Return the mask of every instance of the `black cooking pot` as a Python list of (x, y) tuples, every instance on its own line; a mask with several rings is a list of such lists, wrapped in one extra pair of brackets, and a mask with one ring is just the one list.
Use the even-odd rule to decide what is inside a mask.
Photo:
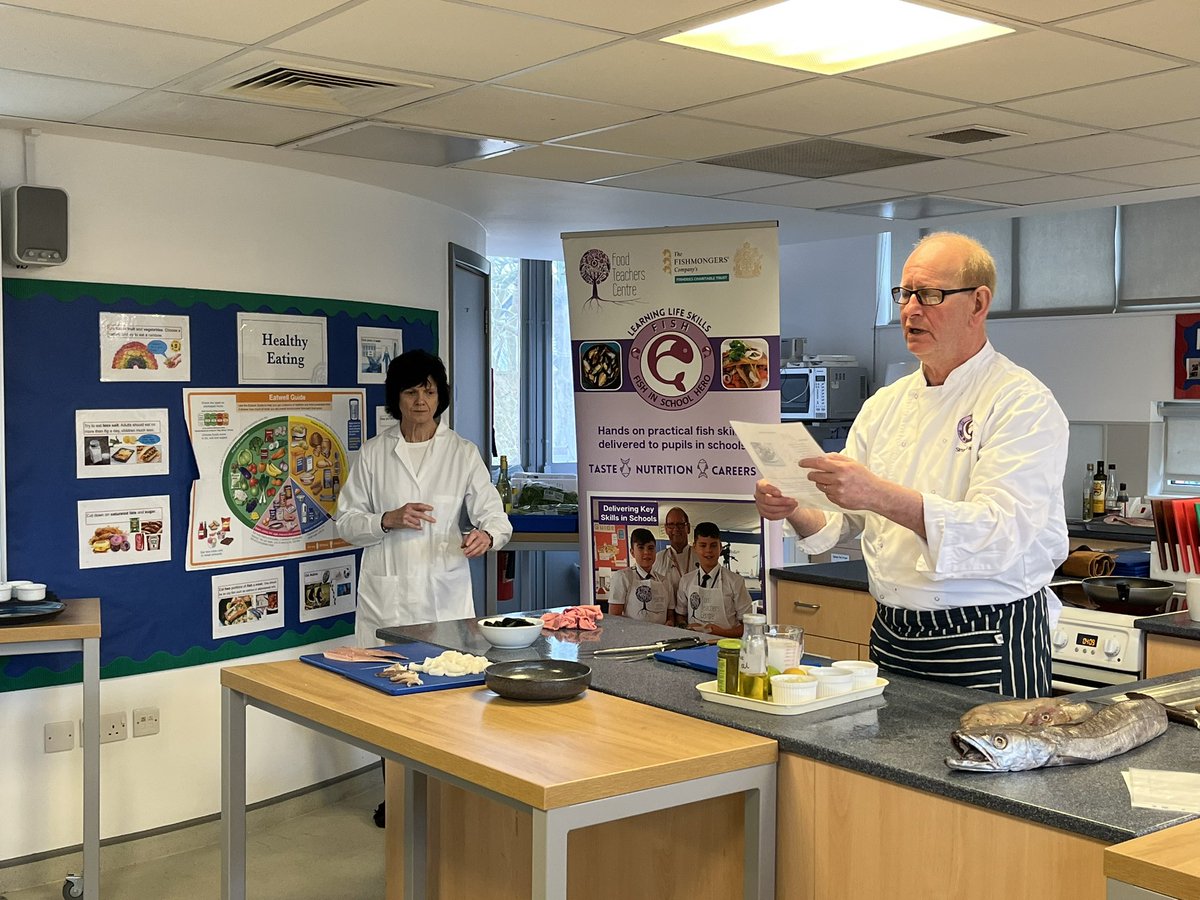
[(1134, 606), (1155, 607), (1160, 606), (1172, 597), (1175, 591), (1175, 585), (1169, 581), (1138, 577), (1105, 576), (1085, 578), (1081, 583), (1087, 596), (1096, 602), (1115, 602)]

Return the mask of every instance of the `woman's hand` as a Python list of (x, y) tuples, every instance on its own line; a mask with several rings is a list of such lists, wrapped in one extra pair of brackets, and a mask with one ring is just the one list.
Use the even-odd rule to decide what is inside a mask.
[(492, 547), (493, 540), (490, 534), (484, 531), (474, 529), (463, 536), (462, 548), (465, 556), (471, 558), (482, 556)]
[(424, 522), (433, 523), (437, 521), (430, 513), (434, 508), (430, 504), (415, 502), (410, 502), (397, 509), (389, 511), (382, 516), (382, 526), (388, 529), (406, 528), (420, 530)]

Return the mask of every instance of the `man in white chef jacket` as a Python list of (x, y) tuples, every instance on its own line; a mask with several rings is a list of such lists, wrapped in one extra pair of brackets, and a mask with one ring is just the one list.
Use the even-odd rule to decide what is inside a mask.
[(666, 514), (664, 525), (669, 544), (657, 553), (652, 573), (668, 581), (672, 596), (677, 588), (682, 577), (695, 569), (698, 562), (691, 543), (691, 529), (688, 514), (681, 507), (673, 507)]
[(901, 324), (908, 349), (922, 362), (919, 370), (880, 390), (866, 402), (850, 430), (845, 451), (798, 461), (818, 488), (846, 513), (805, 509), (764, 480), (755, 487), (758, 511), (770, 520), (786, 519), (801, 537), (800, 549), (817, 554), (860, 532), (871, 592), (878, 605), (871, 635), (871, 658), (887, 669), (1021, 697), (1050, 695), (1050, 628), (1062, 605), (1046, 585), (1069, 551), (1062, 490), (1069, 426), (1053, 395), (1034, 376), (995, 351), (986, 336), (986, 318), (995, 286), (995, 264), (986, 249), (967, 236), (942, 232), (925, 237), (909, 256), (892, 297), (901, 305)]

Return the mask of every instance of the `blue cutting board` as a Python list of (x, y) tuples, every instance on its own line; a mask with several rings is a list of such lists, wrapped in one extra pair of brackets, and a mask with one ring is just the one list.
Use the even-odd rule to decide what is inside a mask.
[[(300, 655), (300, 660), (316, 667), (328, 670), (382, 692), (395, 696), (484, 684), (485, 678), (483, 673), (460, 676), (436, 676), (425, 673), (419, 673), (424, 684), (405, 686), (380, 677), (376, 674), (391, 665), (393, 661), (381, 661), (377, 663), (355, 663), (330, 660), (319, 654)], [(426, 657), (438, 657), (446, 648), (424, 643), (414, 642), (402, 644), (388, 645), (380, 649), (394, 650), (408, 657), (408, 662), (423, 662)]]
[[(713, 674), (717, 673), (717, 659), (718, 649), (716, 644), (708, 644), (704, 646), (675, 651), (654, 653), (654, 657), (664, 662)], [(815, 666), (829, 665), (829, 658), (805, 654), (800, 663), (804, 665)]]

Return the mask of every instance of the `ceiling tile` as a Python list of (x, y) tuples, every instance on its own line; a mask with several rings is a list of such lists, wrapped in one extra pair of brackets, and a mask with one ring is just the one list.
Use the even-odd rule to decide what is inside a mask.
[(712, 196), (791, 182), (797, 180), (788, 176), (689, 162), (662, 167), (642, 172), (606, 179), (603, 184), (619, 187), (650, 191), (698, 196)]
[(1088, 177), (1150, 187), (1172, 187), (1193, 184), (1200, 184), (1200, 155), (1181, 159), (1096, 170), (1087, 173)]
[(356, 60), (370, 64), (481, 81), (529, 67), (616, 39), (614, 35), (577, 26), (442, 0), (370, 0), (271, 43), (274, 47), (342, 60)]
[(672, 111), (752, 92), (805, 80), (810, 76), (796, 71), (657, 42), (630, 41), (576, 56), (533, 71), (502, 79), (508, 85), (549, 93), (664, 111)]
[(871, 216), (888, 219), (915, 220), (984, 211), (1002, 207), (992, 204), (949, 197), (933, 196), (915, 196), (880, 202), (874, 202), (837, 207), (832, 210), (839, 213)]
[(952, 193), (958, 197), (1018, 205), (1026, 205), (1116, 194), (1131, 191), (1141, 190), (1141, 187), (1069, 175), (1056, 175), (1030, 180), (956, 190)]
[(1085, 38), (1042, 31), (1006, 35), (977, 43), (949, 49), (917, 58), (885, 64), (856, 73), (856, 78), (912, 90), (929, 92), (979, 103), (994, 103), (1172, 68), (1178, 64), (1149, 54), (1116, 47)]
[(687, 19), (707, 14), (731, 6), (731, 0), (655, 0), (651, 3), (641, 0), (607, 0), (601, 3), (572, 3), (561, 0), (474, 0), (477, 4), (508, 9), (573, 23), (597, 27), (627, 34), (636, 34)]
[(1083, 167), (1090, 169), (1136, 164), (1193, 155), (1189, 148), (1125, 134), (1104, 133), (1069, 140), (1006, 150), (983, 153), (971, 158), (977, 161), (1063, 174), (1078, 171)]
[(797, 135), (742, 126), (679, 115), (661, 115), (655, 117), (568, 139), (560, 143), (594, 149), (663, 157), (680, 160), (693, 160), (793, 141)]
[(85, 124), (139, 131), (257, 144), (278, 145), (352, 122), (350, 117), (177, 93), (159, 91), (147, 93), (89, 118)]
[(780, 128), (795, 132), (816, 135), (827, 135), (951, 111), (961, 107), (961, 103), (834, 78), (821, 78), (761, 93), (709, 105), (689, 112), (709, 118), (761, 127)]
[(1160, 139), (1166, 141), (1174, 141), (1195, 146), (1200, 146), (1200, 118), (1182, 121), (1132, 130), (1131, 133), (1155, 139)]
[(843, 176), (834, 180), (850, 183), (888, 188), (902, 192), (941, 192), (957, 188), (1027, 179), (1032, 175), (1026, 170), (984, 164), (962, 159), (944, 159)]
[(589, 182), (664, 165), (664, 160), (644, 157), (607, 153), (564, 147), (537, 146), (461, 164), (454, 167), (488, 172), (564, 181)]
[(199, 67), (206, 65), (239, 49), (234, 45), (49, 14), (0, 5), (0, 56), (5, 68), (131, 86), (154, 87)]
[(1128, 2), (1128, 0), (965, 0), (960, 5), (983, 12), (1041, 23), (1051, 22), (1120, 5)]
[(1200, 61), (1200, 10), (1194, 0), (1149, 0), (1149, 2), (1131, 5), (1074, 20), (1062, 26), (1067, 29), (1110, 39), (1125, 44), (1148, 49), (1188, 59)]
[[(971, 108), (952, 113), (843, 134), (844, 139), (940, 156), (956, 156), (973, 154), (992, 149), (1001, 149), (1070, 138), (1093, 133), (1098, 129), (1037, 118), (997, 108)], [(1009, 136), (974, 144), (957, 144), (933, 139), (928, 136), (971, 127), (976, 127), (1011, 132)]]
[[(1195, 99), (1200, 93), (1200, 68), (1180, 68), (1164, 72), (1011, 102), (1009, 106), (1020, 111), (1112, 129), (1125, 129), (1174, 121), (1180, 117), (1182, 111), (1194, 108)], [(1200, 24), (1200, 8), (1194, 16)]]
[(518, 90), (496, 85), (479, 85), (453, 94), (408, 105), (377, 115), (376, 119), (453, 131), (468, 127), (471, 132), (529, 142), (540, 142), (646, 117), (653, 114), (646, 110)]
[(142, 89), (5, 70), (0, 70), (0, 115), (64, 122), (77, 122), (102, 110), (138, 95)]
[(341, 5), (344, 0), (210, 0), (195, 3), (177, 2), (150, 2), (138, 0), (19, 0), (13, 5), (159, 30), (247, 44), (254, 43)]
[(812, 180), (722, 195), (722, 199), (727, 199), (815, 209), (862, 203), (878, 200), (893, 198), (902, 193), (892, 190), (837, 183), (826, 180)]

